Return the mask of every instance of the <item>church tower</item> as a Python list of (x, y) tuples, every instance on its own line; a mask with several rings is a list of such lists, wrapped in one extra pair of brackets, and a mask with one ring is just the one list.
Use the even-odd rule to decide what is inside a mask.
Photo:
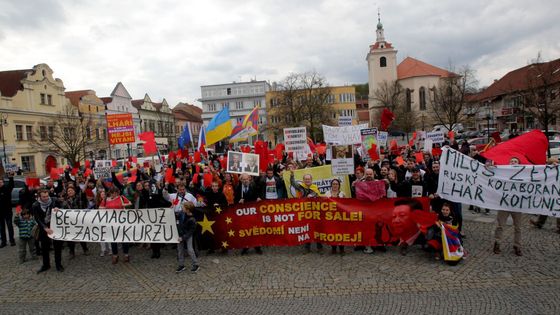
[(383, 81), (391, 82), (397, 80), (397, 59), (396, 61), (397, 50), (388, 42), (385, 39), (383, 26), (380, 20), (380, 14), (378, 11), (378, 22), (376, 30), (376, 41), (370, 48), (366, 58), (368, 65), (369, 100), (368, 98), (370, 113), (370, 123), (374, 126), (378, 126), (380, 122), (379, 117), (380, 105), (375, 103), (373, 99), (375, 91)]

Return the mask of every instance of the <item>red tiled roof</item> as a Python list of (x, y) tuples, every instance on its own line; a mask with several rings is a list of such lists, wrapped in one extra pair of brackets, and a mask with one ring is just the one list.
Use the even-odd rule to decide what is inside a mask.
[(71, 91), (65, 92), (65, 96), (69, 99), (71, 104), (77, 107), (78, 106), (81, 99), (81, 98), (89, 93), (89, 90), (80, 90), (76, 91)]
[(19, 90), (23, 90), (23, 86), (21, 81), (26, 78), (29, 73), (34, 71), (31, 69), (27, 69), (23, 70), (1, 71), (0, 74), (0, 94), (5, 97), (12, 97), (16, 95)]
[(434, 66), (413, 58), (407, 56), (397, 67), (397, 78), (400, 80), (412, 77), (426, 76), (430, 76), (449, 77), (453, 76), (454, 74), (448, 71)]
[[(371, 45), (370, 46), (370, 52), (377, 49), (380, 49), (380, 42), (376, 42), (375, 44)], [(385, 46), (384, 49), (389, 48), (393, 48), (392, 44), (388, 42), (385, 42)]]
[(487, 88), (473, 97), (474, 100), (488, 100), (503, 95), (528, 89), (530, 82), (540, 83), (541, 75), (545, 75), (549, 78), (546, 78), (549, 84), (554, 84), (560, 82), (560, 58), (555, 60), (543, 63), (533, 64), (511, 71), (498, 80), (495, 81)]
[(100, 100), (102, 100), (104, 104), (107, 104), (112, 102), (112, 97), (100, 97)]
[(202, 111), (203, 110), (198, 111), (199, 108), (195, 106), (187, 104), (180, 103), (172, 109), (172, 114), (173, 112), (174, 117), (180, 120), (184, 120), (189, 121), (202, 123), (203, 121), (201, 117)]
[(139, 99), (137, 100), (132, 100), (131, 102), (134, 107), (138, 109), (141, 109), (142, 104), (144, 103), (144, 99)]

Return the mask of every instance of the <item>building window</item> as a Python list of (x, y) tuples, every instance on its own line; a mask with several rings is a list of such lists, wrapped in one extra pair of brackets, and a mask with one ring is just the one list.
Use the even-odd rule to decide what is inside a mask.
[(411, 90), (407, 88), (406, 91), (406, 111), (409, 112), (412, 110), (412, 92)]
[(226, 95), (231, 95), (231, 88), (227, 88), (226, 93), (228, 94)]
[(40, 137), (41, 141), (43, 141), (47, 140), (47, 127), (45, 126), (40, 126)]
[(26, 140), (31, 141), (29, 140), (33, 140), (33, 130), (32, 126), (26, 126)]
[(45, 105), (46, 103), (46, 94), (42, 93), (40, 95), (40, 101), (42, 105)]
[(419, 98), (420, 106), (420, 110), (426, 110), (426, 91), (425, 87), (420, 87), (419, 92)]
[(34, 156), (21, 156), (21, 159), (22, 171), (27, 172), (35, 172), (35, 165)]
[(54, 126), (49, 126), (48, 129), (48, 138), (54, 138)]
[(331, 104), (335, 103), (335, 95), (331, 94), (330, 93), (327, 97), (327, 103)]
[(226, 103), (222, 103), (222, 109), (228, 108), (229, 110), (229, 102), (224, 102)]
[(52, 95), (47, 95), (47, 104), (49, 105), (53, 105), (52, 102)]
[(386, 67), (387, 65), (386, 57), (381, 57), (380, 60), (380, 67)]
[(239, 101), (235, 102), (235, 108), (239, 110), (242, 109), (243, 109), (243, 103), (242, 101)]
[(91, 140), (91, 130), (89, 126), (88, 127), (87, 126), (85, 130), (86, 132), (86, 138), (89, 140)]
[(216, 111), (216, 104), (208, 104), (208, 111), (212, 112), (215, 111)]
[(16, 128), (16, 140), (19, 141), (23, 141), (23, 126), (21, 125), (17, 125), (15, 126)]
[(261, 100), (254, 100), (253, 103), (254, 103), (254, 107), (260, 107), (261, 105)]

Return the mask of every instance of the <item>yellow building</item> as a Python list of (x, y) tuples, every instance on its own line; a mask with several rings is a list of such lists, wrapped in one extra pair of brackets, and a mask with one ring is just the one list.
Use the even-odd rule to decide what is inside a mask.
[(39, 130), (41, 134), (54, 133), (54, 128), (50, 122), (63, 110), (67, 103), (64, 91), (65, 87), (61, 80), (53, 77), (53, 72), (47, 64), (38, 64), (31, 69), (7, 71), (0, 71), (0, 114), (2, 119), (0, 156), (3, 164), (16, 164), (27, 176), (44, 176), (50, 168), (66, 164), (65, 158), (58, 157), (57, 152), (49, 152), (31, 145), (33, 138), (37, 136)]
[[(357, 124), (357, 118), (355, 90), (355, 86), (336, 86), (328, 88), (331, 94), (327, 96), (327, 101), (329, 105), (333, 110), (331, 119), (332, 125), (337, 126), (340, 117), (352, 117), (352, 124)], [(282, 124), (285, 118), (280, 117), (278, 108), (282, 105), (278, 104), (279, 95), (282, 91), (273, 90), (266, 93), (266, 108), (267, 122), (271, 125), (275, 125)], [(271, 142), (273, 145), (283, 142), (283, 133), (279, 130), (268, 127), (265, 130), (267, 140)]]

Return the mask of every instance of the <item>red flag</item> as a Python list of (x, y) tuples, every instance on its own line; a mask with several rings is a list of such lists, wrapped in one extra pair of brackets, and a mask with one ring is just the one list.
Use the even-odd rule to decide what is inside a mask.
[(112, 167), (116, 167), (117, 165), (117, 161), (113, 159), (112, 161), (111, 159), (111, 165)]
[(545, 134), (539, 130), (535, 130), (506, 141), (499, 145), (489, 149), (485, 152), (480, 154), (484, 157), (493, 161), (497, 165), (508, 165), (511, 158), (515, 157), (519, 159), (521, 164), (529, 164), (542, 165), (546, 164), (548, 143), (548, 140)]
[(150, 132), (145, 132), (141, 133), (138, 135), (139, 139), (140, 140), (145, 142), (143, 146), (145, 154), (147, 155), (151, 155), (157, 153), (157, 148), (155, 140), (155, 136), (153, 131), (148, 131)]
[(414, 145), (414, 139), (410, 139), (412, 140), (409, 140), (408, 144), (410, 148), (411, 147)]
[(85, 173), (84, 171), (84, 176), (85, 178), (89, 178), (92, 173), (93, 173), (91, 169), (90, 168), (86, 168)]
[(399, 166), (404, 165), (404, 160), (402, 156), (397, 156), (395, 160)]
[(412, 140), (415, 141), (417, 137), (417, 133), (415, 130), (413, 133)]
[(175, 181), (175, 179), (173, 175), (173, 170), (172, 168), (168, 168), (165, 173), (165, 182), (168, 183), (174, 183)]
[(176, 163), (176, 165), (177, 169), (181, 169), (182, 167), (182, 163), (179, 159)]
[(424, 157), (422, 152), (416, 152), (415, 154), (415, 158), (417, 163), (422, 162), (424, 161)]
[(128, 183), (132, 183), (136, 182), (137, 178), (137, 175), (132, 175), (134, 176), (130, 176), (128, 179)]
[(275, 152), (277, 160), (282, 161), (283, 157), (283, 152), (285, 147), (284, 144), (277, 144), (275, 148)]
[(197, 150), (194, 154), (194, 162), (197, 163), (201, 162), (201, 153), (198, 151)]
[(213, 177), (211, 173), (204, 173), (203, 178), (204, 183), (204, 187), (208, 188), (211, 187), (211, 182), (212, 184)]
[(261, 140), (259, 140), (255, 142), (254, 146), (255, 150), (255, 154), (259, 154), (259, 170), (265, 172), (268, 166), (268, 143)]
[(220, 164), (222, 169), (227, 169), (227, 158), (223, 156), (222, 155), (219, 159)]
[(16, 214), (20, 215), (19, 214), (21, 213), (22, 209), (21, 205), (17, 205), (16, 208)]
[(453, 132), (452, 130), (448, 132), (448, 137), (452, 143), (454, 141), (455, 135), (454, 130)]
[(175, 152), (171, 151), (172, 152), (169, 152), (168, 156), (168, 160), (170, 161), (174, 161), (176, 159), (176, 155)]
[(310, 148), (311, 152), (316, 152), (316, 146), (313, 141), (310, 137), (307, 137), (307, 142)]
[(64, 169), (62, 168), (51, 168), (50, 173), (50, 178), (53, 180), (57, 180), (61, 177), (59, 176), (64, 173)]
[(72, 168), (71, 173), (71, 175), (76, 176), (79, 170), (79, 169), (75, 167), (76, 168)]
[(131, 162), (135, 163), (136, 165), (138, 162), (138, 158), (136, 156), (132, 156), (134, 157), (131, 157)]
[(40, 182), (39, 178), (33, 178), (27, 177), (25, 181), (26, 181), (26, 185), (29, 187), (38, 187), (40, 186)]
[(436, 157), (437, 156), (441, 156), (442, 152), (442, 149), (438, 147), (436, 147), (432, 149), (432, 156)]
[(241, 151), (244, 153), (250, 153), (251, 151), (251, 149), (249, 145), (245, 145), (247, 146), (241, 146)]
[(395, 116), (388, 108), (384, 108), (381, 115), (381, 130), (387, 130), (390, 125), (395, 118)]
[(200, 165), (197, 164), (196, 163), (195, 168), (196, 173), (200, 173)]
[(205, 144), (202, 144), (199, 149), (200, 153), (205, 156), (207, 156), (207, 153), (205, 149)]
[(85, 160), (85, 167), (86, 169), (91, 168), (91, 162), (89, 160)]
[(494, 140), (497, 143), (503, 142), (502, 141), (501, 137), (500, 132), (496, 131), (491, 134), (491, 136)]
[(398, 150), (398, 144), (396, 140), (392, 140), (390, 143), (390, 149), (393, 150)]
[(377, 152), (377, 148), (376, 144), (372, 144), (371, 148), (368, 151), (369, 156), (371, 160), (375, 161), (380, 159), (379, 154)]
[(148, 161), (144, 161), (143, 163), (143, 167), (146, 168), (150, 168), (150, 162)]
[(176, 153), (177, 159), (182, 159), (183, 155), (182, 157), (182, 150), (180, 149), (178, 149)]
[(317, 149), (317, 153), (320, 155), (324, 155), (326, 152), (326, 145), (319, 145), (315, 148)]

